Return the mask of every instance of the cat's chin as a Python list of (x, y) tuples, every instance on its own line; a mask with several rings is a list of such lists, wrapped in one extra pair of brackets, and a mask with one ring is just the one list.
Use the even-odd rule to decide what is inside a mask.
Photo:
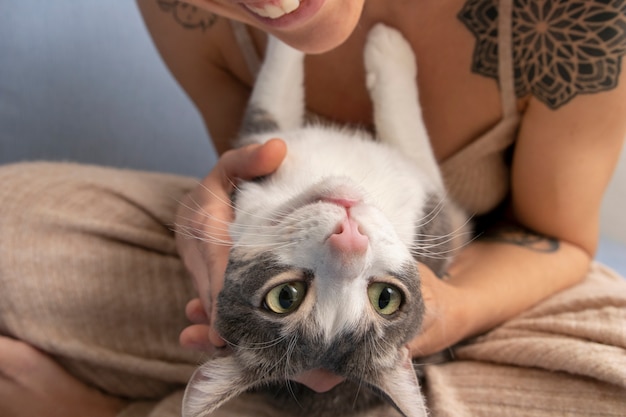
[(318, 393), (323, 393), (329, 391), (341, 383), (345, 381), (345, 378), (325, 369), (320, 368), (304, 371), (296, 375), (293, 380), (304, 385), (310, 389)]

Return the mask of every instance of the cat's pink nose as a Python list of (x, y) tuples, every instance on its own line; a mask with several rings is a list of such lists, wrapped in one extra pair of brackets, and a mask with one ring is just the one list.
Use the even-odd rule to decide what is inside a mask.
[(368, 249), (369, 240), (367, 236), (361, 233), (359, 226), (354, 219), (347, 216), (337, 227), (333, 234), (328, 239), (329, 244), (335, 249), (343, 253), (356, 254), (362, 254)]

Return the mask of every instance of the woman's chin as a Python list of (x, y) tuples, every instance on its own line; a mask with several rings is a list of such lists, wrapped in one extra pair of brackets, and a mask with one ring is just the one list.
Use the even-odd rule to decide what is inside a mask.
[(282, 32), (273, 32), (271, 33), (287, 44), (308, 54), (319, 54), (324, 53), (336, 48), (345, 42), (352, 33), (355, 28), (346, 26), (340, 27), (336, 26), (326, 31), (319, 31), (315, 30), (311, 31), (286, 33)]
[(309, 54), (317, 54), (329, 51), (343, 44), (355, 30), (361, 16), (363, 1), (325, 0), (323, 7), (309, 19), (298, 25), (279, 27), (269, 27), (263, 28), (291, 46)]
[(270, 8), (277, 4), (277, 0), (234, 1), (228, 0), (190, 0), (193, 4), (229, 18), (238, 20), (272, 34), (291, 46), (308, 54), (317, 54), (329, 51), (341, 45), (353, 32), (359, 20), (365, 0), (300, 0), (296, 8), (292, 10), (294, 0), (281, 0), (287, 4), (293, 4), (288, 8), (289, 12), (272, 12)]

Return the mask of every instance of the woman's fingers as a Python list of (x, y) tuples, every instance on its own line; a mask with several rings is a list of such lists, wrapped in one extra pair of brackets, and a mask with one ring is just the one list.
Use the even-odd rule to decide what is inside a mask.
[[(186, 315), (194, 325), (188, 327), (180, 333), (180, 343), (185, 346), (206, 350), (213, 346), (222, 347), (226, 344), (214, 328), (217, 311), (216, 299), (222, 288), (231, 242), (228, 236), (228, 225), (233, 216), (233, 209), (230, 202), (233, 189), (239, 180), (248, 180), (273, 173), (281, 164), (286, 154), (286, 145), (281, 139), (272, 139), (263, 144), (256, 144), (229, 151), (221, 156), (213, 170), (185, 199), (179, 210), (177, 221), (180, 233), (177, 237), (179, 252), (192, 276), (199, 298), (190, 301), (186, 308)], [(189, 239), (184, 232), (191, 230), (202, 236), (213, 236), (217, 230), (219, 243), (211, 242), (211, 239)]]
[(270, 140), (263, 144), (255, 144), (225, 152), (218, 161), (215, 168), (215, 176), (211, 175), (207, 176), (205, 185), (213, 191), (220, 191), (223, 197), (227, 197), (232, 190), (234, 184), (238, 179), (249, 180), (253, 178), (270, 174), (278, 168), (284, 159), (287, 151), (285, 142), (280, 139), (276, 138)]
[(192, 323), (197, 324), (209, 324), (209, 318), (199, 298), (194, 298), (187, 303), (185, 311), (187, 317)]

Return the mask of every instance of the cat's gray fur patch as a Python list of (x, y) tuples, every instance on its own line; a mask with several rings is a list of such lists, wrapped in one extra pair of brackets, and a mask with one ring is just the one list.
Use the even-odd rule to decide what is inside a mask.
[[(251, 380), (260, 377), (269, 382), (272, 388), (268, 393), (279, 406), (304, 407), (310, 416), (334, 416), (340, 410), (349, 414), (380, 404), (379, 394), (369, 391), (363, 381), (378, 380), (377, 372), (385, 372), (384, 364), (394, 362), (395, 349), (372, 350), (371, 346), (378, 346), (382, 343), (391, 346), (402, 346), (418, 331), (425, 309), (419, 293), (419, 278), (414, 264), (408, 265), (393, 273), (408, 289), (410, 298), (399, 312), (397, 319), (389, 321), (384, 327), (382, 335), (377, 335), (373, 328), (364, 328), (342, 333), (327, 344), (320, 333), (316, 332), (314, 324), (302, 319), (288, 338), (283, 336), (281, 323), (260, 307), (250, 304), (250, 298), (272, 277), (290, 269), (278, 262), (276, 257), (267, 251), (252, 257), (230, 261), (226, 274), (229, 283), (219, 295), (217, 327), (221, 335), (229, 335), (229, 341), (233, 347), (233, 353)], [(349, 377), (349, 381), (337, 387), (333, 395), (318, 394), (293, 382), (286, 381), (284, 377), (309, 368), (323, 368)], [(315, 401), (323, 397), (332, 401)], [(315, 280), (311, 275), (306, 280)], [(337, 401), (343, 402), (339, 408)]]
[[(245, 112), (243, 121), (239, 134), (240, 132), (239, 138), (245, 138), (254, 135), (269, 132), (276, 131), (279, 129), (279, 125), (274, 116), (264, 109), (257, 106), (250, 102)], [(241, 141), (237, 145), (242, 146)]]

